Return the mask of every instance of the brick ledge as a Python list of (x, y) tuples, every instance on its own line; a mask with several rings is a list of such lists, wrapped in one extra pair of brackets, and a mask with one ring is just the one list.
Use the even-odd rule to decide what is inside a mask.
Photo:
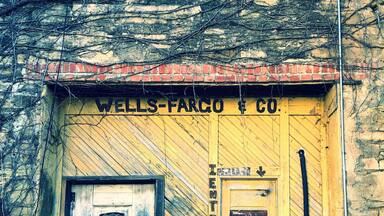
[[(314, 82), (335, 81), (339, 79), (339, 72), (336, 66), (328, 63), (316, 64), (291, 64), (269, 65), (257, 65), (253, 64), (243, 65), (212, 65), (208, 64), (196, 65), (179, 64), (132, 66), (130, 65), (118, 64), (111, 66), (101, 66), (79, 63), (64, 63), (60, 65), (60, 69), (58, 81), (74, 82), (78, 81), (95, 82), (137, 83), (135, 82), (156, 83), (237, 83), (241, 82), (250, 83), (284, 83), (307, 82)], [(56, 80), (59, 64), (51, 64), (47, 65), (31, 65), (27, 67), (26, 77), (29, 79), (41, 79), (41, 74), (45, 74), (45, 81), (51, 81)], [(363, 80), (369, 76), (366, 70), (357, 70), (352, 73), (346, 73), (345, 76), (347, 80)], [(366, 64), (361, 64), (356, 66), (368, 68)]]

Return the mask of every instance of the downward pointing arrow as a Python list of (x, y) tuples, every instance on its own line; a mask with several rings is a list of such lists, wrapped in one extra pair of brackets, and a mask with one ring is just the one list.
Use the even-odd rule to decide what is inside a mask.
[(266, 171), (262, 169), (264, 168), (261, 166), (259, 166), (259, 168), (256, 172), (260, 177), (261, 175), (261, 177), (265, 175)]

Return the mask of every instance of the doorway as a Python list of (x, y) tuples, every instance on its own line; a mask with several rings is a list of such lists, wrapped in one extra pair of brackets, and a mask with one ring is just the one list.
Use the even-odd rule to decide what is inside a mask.
[(226, 179), (222, 181), (222, 196), (221, 200), (222, 208), (221, 216), (277, 216), (277, 194), (276, 181), (274, 180), (240, 179)]

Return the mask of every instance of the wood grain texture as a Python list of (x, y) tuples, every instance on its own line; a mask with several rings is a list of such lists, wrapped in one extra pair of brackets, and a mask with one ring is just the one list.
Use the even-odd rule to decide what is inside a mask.
[(208, 118), (203, 116), (109, 116), (105, 117), (93, 115), (70, 116), (68, 120), (72, 125), (65, 131), (68, 137), (67, 150), (64, 162), (64, 176), (81, 176), (102, 175), (107, 176), (130, 175), (164, 175), (166, 179), (165, 197), (166, 201), (166, 210), (174, 215), (207, 215), (208, 201), (208, 186), (207, 182), (208, 176)]

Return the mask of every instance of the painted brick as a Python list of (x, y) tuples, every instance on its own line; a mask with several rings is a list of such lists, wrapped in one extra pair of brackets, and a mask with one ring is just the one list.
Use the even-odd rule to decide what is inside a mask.
[(279, 73), (284, 74), (285, 74), (289, 72), (289, 64), (283, 64), (281, 68), (281, 72)]
[(88, 72), (97, 73), (98, 71), (98, 67), (95, 65), (90, 65), (90, 71)]
[(280, 81), (289, 81), (289, 78), (287, 74), (284, 74), (280, 75)]
[(142, 65), (138, 65), (137, 67), (136, 65), (134, 69), (135, 73), (143, 73), (144, 71), (144, 67)]
[(57, 68), (57, 65), (55, 64), (49, 64), (48, 67), (48, 72), (56, 72)]
[(354, 73), (352, 76), (352, 78), (358, 80), (362, 80), (368, 77), (368, 74), (366, 73)]
[(320, 66), (318, 65), (314, 65), (313, 68), (313, 73), (320, 73), (321, 71), (320, 70)]
[(184, 76), (179, 74), (177, 74), (173, 76), (173, 81), (183, 81), (184, 80)]
[(81, 72), (86, 72), (85, 69), (84, 64), (78, 63), (76, 65), (76, 72), (83, 73)]
[(184, 80), (186, 82), (192, 82), (194, 79), (195, 78), (191, 75), (185, 75)]
[[(197, 74), (193, 76), (193, 81), (196, 82), (203, 82), (205, 78), (206, 77), (202, 74)], [(207, 75), (210, 76), (214, 76), (212, 75)]]
[(97, 80), (102, 81), (104, 81), (106, 79), (106, 75), (104, 74), (100, 74), (97, 76)]
[(134, 66), (128, 66), (128, 73), (131, 74), (135, 74), (135, 70)]
[(296, 64), (290, 64), (290, 66), (289, 73), (293, 74), (297, 74), (298, 73), (298, 69)]
[(240, 70), (240, 74), (244, 75), (248, 73), (248, 70), (245, 68), (241, 68)]
[(268, 76), (264, 75), (260, 75), (259, 77), (258, 75), (258, 81), (263, 82), (265, 82), (269, 80)]
[(284, 65), (280, 65), (276, 66), (276, 73), (281, 74), (284, 72)]
[(237, 82), (247, 82), (247, 76), (244, 76), (240, 75), (242, 76), (237, 76)]
[[(197, 66), (195, 65), (186, 65), (186, 69), (185, 74), (196, 74), (197, 68), (196, 70)], [(182, 72), (184, 72), (183, 70)]]
[(172, 81), (172, 76), (167, 74), (163, 74), (165, 75), (161, 75), (161, 80), (164, 81)]
[(334, 75), (332, 74), (324, 74), (323, 79), (326, 80), (333, 80), (334, 79)]
[(229, 74), (233, 73), (233, 69), (231, 65), (225, 65), (224, 70), (224, 74)]
[(268, 71), (271, 75), (272, 74), (276, 73), (276, 67), (272, 65), (273, 66), (268, 66)]
[(103, 67), (105, 66), (99, 68), (99, 73), (105, 73), (113, 71), (112, 70), (112, 68), (110, 67)]
[(313, 72), (313, 67), (315, 66), (310, 65), (306, 65), (305, 73), (308, 73), (312, 74)]
[(176, 64), (172, 64), (174, 65), (170, 65), (170, 67), (167, 66), (168, 69), (168, 73), (175, 74), (180, 74), (180, 65)]
[(228, 82), (237, 82), (238, 80), (237, 81), (237, 76), (233, 74), (231, 75), (230, 75), (226, 77)]
[(307, 65), (297, 65), (297, 73), (302, 74), (306, 73), (307, 67)]
[(257, 76), (253, 75), (248, 75), (247, 77), (247, 81), (250, 82), (256, 82), (257, 80)]
[(88, 64), (85, 64), (84, 67), (84, 72), (90, 73), (88, 72), (93, 72), (93, 66)]
[[(112, 73), (117, 74), (122, 74), (121, 68), (122, 69), (120, 65), (115, 65), (113, 66), (112, 67), (112, 71), (113, 69)], [(87, 71), (86, 67), (85, 70), (86, 71)]]
[(203, 72), (204, 74), (208, 74), (211, 73), (211, 65), (205, 64), (203, 66)]
[(268, 68), (267, 66), (260, 66), (260, 70), (261, 70), (260, 74), (268, 74), (269, 73)]
[(312, 80), (312, 74), (302, 74), (301, 76), (301, 80), (304, 81), (308, 81)]
[(188, 73), (188, 69), (187, 65), (181, 65), (180, 69), (180, 73), (184, 74)]
[(279, 74), (271, 74), (270, 76), (270, 80), (273, 81), (279, 81)]
[(322, 67), (322, 73), (329, 73), (329, 68), (328, 64), (323, 64)]
[(78, 72), (76, 70), (76, 64), (75, 63), (71, 63), (69, 66), (69, 72), (74, 73)]
[(331, 64), (329, 64), (328, 67), (329, 72), (332, 73), (336, 73), (337, 71), (335, 66)]
[(296, 82), (300, 81), (300, 75), (296, 74), (292, 75), (291, 75), (289, 79), (291, 80), (289, 81)]
[(158, 68), (159, 75), (160, 74), (165, 74), (165, 65), (160, 65)]
[[(249, 64), (245, 66), (241, 65), (220, 65), (214, 66), (209, 64), (199, 65), (188, 65), (182, 64), (162, 65), (158, 66), (154, 65), (147, 65), (131, 66), (120, 64), (115, 65), (111, 67), (74, 63), (63, 63), (61, 73), (70, 73), (75, 74), (74, 80), (79, 79), (83, 80), (86, 78), (78, 75), (91, 73), (106, 74), (108, 80), (119, 82), (126, 81), (121, 78), (119, 74), (139, 73), (143, 72), (151, 76), (158, 74), (178, 74), (182, 76), (170, 78), (169, 81), (185, 82), (189, 82), (193, 79), (186, 76), (193, 74), (202, 74), (223, 75), (226, 77), (215, 76), (213, 81), (212, 77), (206, 78), (196, 78), (195, 81), (204, 83), (206, 79), (210, 82), (235, 82), (239, 81), (246, 82), (264, 82), (269, 81), (273, 82), (282, 81), (286, 82), (310, 81), (333, 80), (338, 79), (337, 71), (334, 64), (297, 65), (293, 64), (271, 65), (259, 65)], [(362, 69), (361, 63), (358, 67), (349, 65), (356, 72), (352, 73), (345, 73), (348, 79), (366, 79), (371, 72), (372, 74), (372, 69)], [(34, 73), (39, 73), (44, 72), (43, 65), (31, 65), (27, 68), (37, 68)], [(159, 81), (155, 78), (142, 77), (141, 80), (148, 82), (152, 82), (157, 80), (157, 82), (166, 81), (168, 80), (164, 77)], [(49, 73), (54, 74), (55, 64), (49, 64), (48, 69)], [(267, 78), (263, 77), (256, 79), (246, 75), (268, 75)], [(141, 78), (136, 77), (128, 80), (134, 81)], [(65, 75), (61, 80), (69, 80)], [(330, 71), (327, 73), (319, 73), (323, 71)], [(296, 78), (300, 75), (300, 81)], [(278, 76), (273, 75), (278, 74)]]
[(316, 81), (323, 80), (323, 76), (320, 74), (313, 74), (312, 76), (313, 80), (318, 80)]
[(160, 82), (161, 81), (161, 77), (158, 75), (152, 75), (151, 78), (152, 76), (152, 81), (155, 82)]
[(220, 65), (218, 65), (216, 69), (216, 72), (219, 74), (224, 74), (224, 66)]
[(164, 65), (164, 70), (163, 74), (172, 74), (173, 68), (173, 66), (171, 65)]
[(339, 73), (335, 73), (334, 75), (334, 79), (337, 80), (341, 79), (340, 78), (340, 74)]
[(64, 63), (63, 66), (63, 71), (61, 71), (65, 73), (69, 72), (69, 64), (68, 63)]
[(211, 74), (216, 74), (217, 72), (217, 67), (216, 66), (212, 66), (211, 64)]
[(141, 81), (142, 81), (142, 75), (140, 74), (138, 75), (134, 75), (130, 76), (130, 80), (134, 82)]
[(151, 74), (153, 75), (158, 74), (158, 67), (153, 65), (151, 65), (150, 68), (151, 68), (150, 73)]
[(254, 74), (254, 72), (255, 70), (253, 65), (252, 64), (248, 64), (247, 67), (247, 74), (250, 74), (248, 75), (253, 74)]
[(226, 76), (224, 75), (217, 75), (215, 81), (218, 82), (225, 82), (226, 80)]
[(196, 65), (195, 68), (195, 73), (198, 74), (202, 74), (203, 72), (203, 66), (201, 65)]
[(145, 74), (143, 74), (142, 77), (142, 81), (143, 81), (147, 82), (152, 81), (152, 76)]

